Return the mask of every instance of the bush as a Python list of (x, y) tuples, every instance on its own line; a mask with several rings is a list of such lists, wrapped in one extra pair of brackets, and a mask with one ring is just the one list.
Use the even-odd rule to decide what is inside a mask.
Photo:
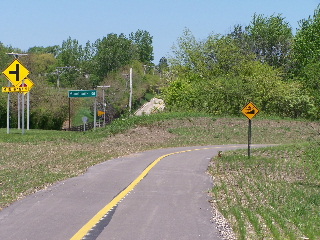
[(317, 118), (317, 109), (313, 97), (308, 94), (308, 91), (303, 91), (301, 85), (297, 82), (284, 82), (281, 78), (281, 72), (268, 65), (253, 61), (243, 64), (241, 73), (222, 76), (210, 79), (206, 79), (197, 74), (191, 72), (180, 75), (177, 79), (170, 82), (167, 88), (163, 88), (163, 96), (166, 103), (166, 107), (170, 110), (179, 111), (198, 111), (216, 114), (239, 115), (242, 107), (250, 101), (253, 101), (257, 107), (267, 115), (277, 115), (282, 117), (301, 118)]

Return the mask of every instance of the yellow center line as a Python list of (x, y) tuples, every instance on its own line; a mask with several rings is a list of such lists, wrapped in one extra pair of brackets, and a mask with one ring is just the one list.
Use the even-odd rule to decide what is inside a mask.
[[(187, 150), (176, 152), (170, 153), (162, 156), (158, 158), (154, 161), (146, 168), (144, 170), (128, 187), (121, 192), (110, 202), (104, 207), (92, 218), (69, 240), (79, 240), (83, 239), (94, 226), (98, 223), (99, 223), (102, 218), (114, 207), (131, 191), (132, 191), (137, 184), (145, 177), (156, 164), (164, 158), (169, 156), (171, 155), (183, 153), (193, 151), (204, 150), (216, 148), (222, 148), (220, 147), (210, 147), (212, 148), (207, 148), (195, 149)], [(227, 146), (230, 147), (237, 147), (235, 146)]]

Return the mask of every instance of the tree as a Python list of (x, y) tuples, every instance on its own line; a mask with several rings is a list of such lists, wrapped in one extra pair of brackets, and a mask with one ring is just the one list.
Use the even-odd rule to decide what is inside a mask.
[(1, 73), (13, 60), (12, 56), (7, 55), (7, 53), (16, 52), (21, 52), (20, 50), (14, 49), (15, 48), (4, 46), (0, 41), (0, 65)]
[(129, 38), (133, 43), (135, 47), (138, 57), (139, 58), (136, 59), (145, 64), (150, 64), (154, 59), (153, 54), (153, 50), (152, 41), (153, 37), (150, 34), (150, 33), (144, 30), (138, 30), (134, 33), (129, 34)]
[(198, 74), (203, 78), (211, 78), (215, 76), (228, 75), (237, 75), (241, 69), (238, 67), (245, 61), (253, 60), (253, 54), (246, 54), (242, 48), (240, 48), (236, 40), (229, 36), (223, 36), (212, 34), (206, 39), (201, 41), (197, 41), (190, 31), (186, 29), (183, 34), (183, 36), (179, 38), (177, 46), (175, 46), (174, 51), (175, 56), (170, 59), (173, 69), (181, 74), (183, 72), (189, 72), (191, 71)]
[(45, 76), (45, 75), (54, 71), (57, 63), (57, 59), (55, 58), (54, 58), (53, 54), (49, 53), (42, 53), (38, 54), (32, 53), (33, 54), (29, 54), (28, 61), (29, 62), (28, 67), (33, 74)]
[(291, 45), (293, 38), (292, 31), (290, 26), (281, 15), (272, 15), (269, 17), (265, 17), (262, 15), (254, 14), (253, 19), (250, 24), (250, 25), (246, 27), (246, 32), (247, 36), (239, 35), (249, 42), (244, 46), (247, 47), (248, 45), (251, 51), (256, 54), (258, 60), (265, 62), (272, 66), (277, 67), (282, 67), (288, 62), (289, 58), (289, 54), (291, 49)]
[(62, 42), (62, 46), (61, 46), (59, 55), (57, 57), (60, 66), (74, 66), (78, 68), (80, 67), (80, 61), (82, 57), (83, 51), (82, 52), (82, 47), (78, 42), (76, 39), (71, 39), (71, 37), (70, 36), (67, 40)]
[(110, 72), (116, 70), (125, 65), (129, 63), (132, 59), (133, 54), (133, 50), (132, 45), (130, 40), (126, 38), (124, 34), (116, 35), (118, 34), (108, 34), (106, 38), (105, 36), (102, 40), (98, 39), (95, 43), (96, 50), (96, 54), (93, 59), (94, 61), (95, 74), (102, 80)]
[(159, 60), (158, 68), (160, 73), (161, 73), (166, 70), (169, 68), (167, 67), (169, 67), (167, 58), (163, 57)]
[(82, 50), (80, 66), (81, 70), (84, 74), (90, 74), (94, 72), (92, 70), (93, 66), (93, 58), (96, 52), (96, 51), (93, 45), (88, 41), (85, 46)]
[(70, 36), (67, 40), (62, 43), (59, 53), (57, 57), (58, 63), (58, 67), (64, 67), (59, 70), (60, 78), (60, 82), (62, 87), (72, 87), (76, 86), (79, 80), (84, 74), (81, 68), (83, 65), (84, 60), (86, 60), (84, 51), (82, 47), (76, 39), (71, 39)]
[(309, 64), (312, 64), (319, 61), (320, 57), (320, 4), (315, 11), (313, 17), (309, 16), (309, 19), (304, 19), (299, 22), (299, 28), (297, 32), (293, 46), (294, 69), (296, 74), (302, 73), (304, 67)]

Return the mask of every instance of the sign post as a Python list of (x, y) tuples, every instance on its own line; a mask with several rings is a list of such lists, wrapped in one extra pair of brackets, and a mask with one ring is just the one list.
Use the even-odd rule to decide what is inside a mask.
[[(105, 95), (105, 89), (110, 87), (110, 85), (106, 86), (97, 86), (97, 88), (102, 88), (103, 92), (103, 112), (105, 113), (101, 114), (102, 111), (98, 111), (98, 116), (100, 116), (104, 114), (104, 118), (103, 125), (104, 127), (106, 123), (106, 116), (105, 114), (106, 110)], [(100, 125), (100, 119), (99, 121), (99, 127)]]
[(96, 116), (97, 112), (96, 103), (97, 91), (95, 90), (70, 90), (68, 91), (69, 105), (69, 130), (71, 127), (71, 123), (70, 114), (71, 116), (70, 99), (73, 98), (80, 98), (89, 97), (93, 97), (95, 98), (94, 105), (94, 131), (96, 128)]
[[(29, 93), (30, 89), (33, 87), (34, 83), (29, 79), (27, 77), (30, 73), (28, 69), (24, 67), (18, 59), (17, 59), (19, 55), (28, 55), (24, 54), (10, 53), (16, 57), (16, 59), (2, 72), (13, 86), (11, 86), (9, 82), (8, 87), (2, 87), (2, 92), (8, 92), (7, 117), (7, 133), (9, 133), (10, 125), (10, 116), (9, 112), (10, 108), (10, 92), (18, 92), (18, 129), (20, 129), (20, 94), (22, 98), (22, 114), (21, 118), (22, 122), (22, 134), (24, 134), (24, 94)], [(28, 113), (27, 120), (27, 125), (28, 125), (27, 129), (29, 130), (29, 97), (27, 102), (28, 106), (27, 113)]]
[(86, 131), (86, 127), (85, 127), (88, 120), (88, 117), (84, 116), (83, 115), (82, 119), (84, 130), (85, 131)]
[(259, 112), (259, 109), (251, 102), (249, 102), (241, 111), (248, 119), (249, 120), (248, 127), (248, 158), (250, 158), (251, 152), (251, 148), (250, 150), (251, 145), (252, 129), (252, 123), (251, 119), (256, 116)]

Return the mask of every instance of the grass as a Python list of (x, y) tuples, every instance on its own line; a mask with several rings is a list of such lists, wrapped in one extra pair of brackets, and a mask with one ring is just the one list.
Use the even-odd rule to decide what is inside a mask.
[[(91, 109), (90, 111), (90, 106), (92, 106), (93, 100), (90, 98), (85, 98), (83, 99), (75, 99), (79, 101), (78, 102), (73, 104), (77, 106), (77, 104), (79, 105), (77, 110), (77, 114), (75, 115), (74, 119), (72, 119), (73, 126), (76, 126), (83, 125), (82, 117), (87, 117), (88, 119), (87, 123), (88, 122), (93, 122), (94, 117), (93, 117)], [(79, 104), (80, 100), (83, 104)]]
[[(280, 146), (261, 149), (252, 149), (251, 158), (247, 158), (245, 150), (222, 153), (222, 158), (213, 158), (209, 169), (214, 178), (214, 186), (212, 196), (216, 206), (230, 223), (238, 239), (298, 239), (302, 237), (313, 239), (320, 239), (320, 194), (320, 155), (319, 134), (320, 124), (315, 122), (274, 119), (257, 119), (252, 120), (252, 143), (282, 144)], [(131, 117), (124, 117), (115, 121), (110, 125), (95, 131), (77, 132), (30, 130), (22, 135), (21, 130), (11, 129), (11, 134), (6, 134), (6, 129), (0, 129), (0, 209), (23, 197), (58, 181), (84, 173), (88, 167), (115, 157), (150, 149), (180, 146), (226, 144), (246, 144), (248, 122), (245, 118), (217, 117), (199, 113), (163, 113), (149, 116)]]
[(231, 223), (239, 239), (320, 239), (320, 145), (315, 143), (305, 143), (253, 150), (254, 157), (248, 159), (245, 155), (246, 151), (242, 150), (226, 153), (220, 158), (214, 158), (210, 167), (210, 173), (214, 176), (215, 186), (212, 191), (217, 207)]

